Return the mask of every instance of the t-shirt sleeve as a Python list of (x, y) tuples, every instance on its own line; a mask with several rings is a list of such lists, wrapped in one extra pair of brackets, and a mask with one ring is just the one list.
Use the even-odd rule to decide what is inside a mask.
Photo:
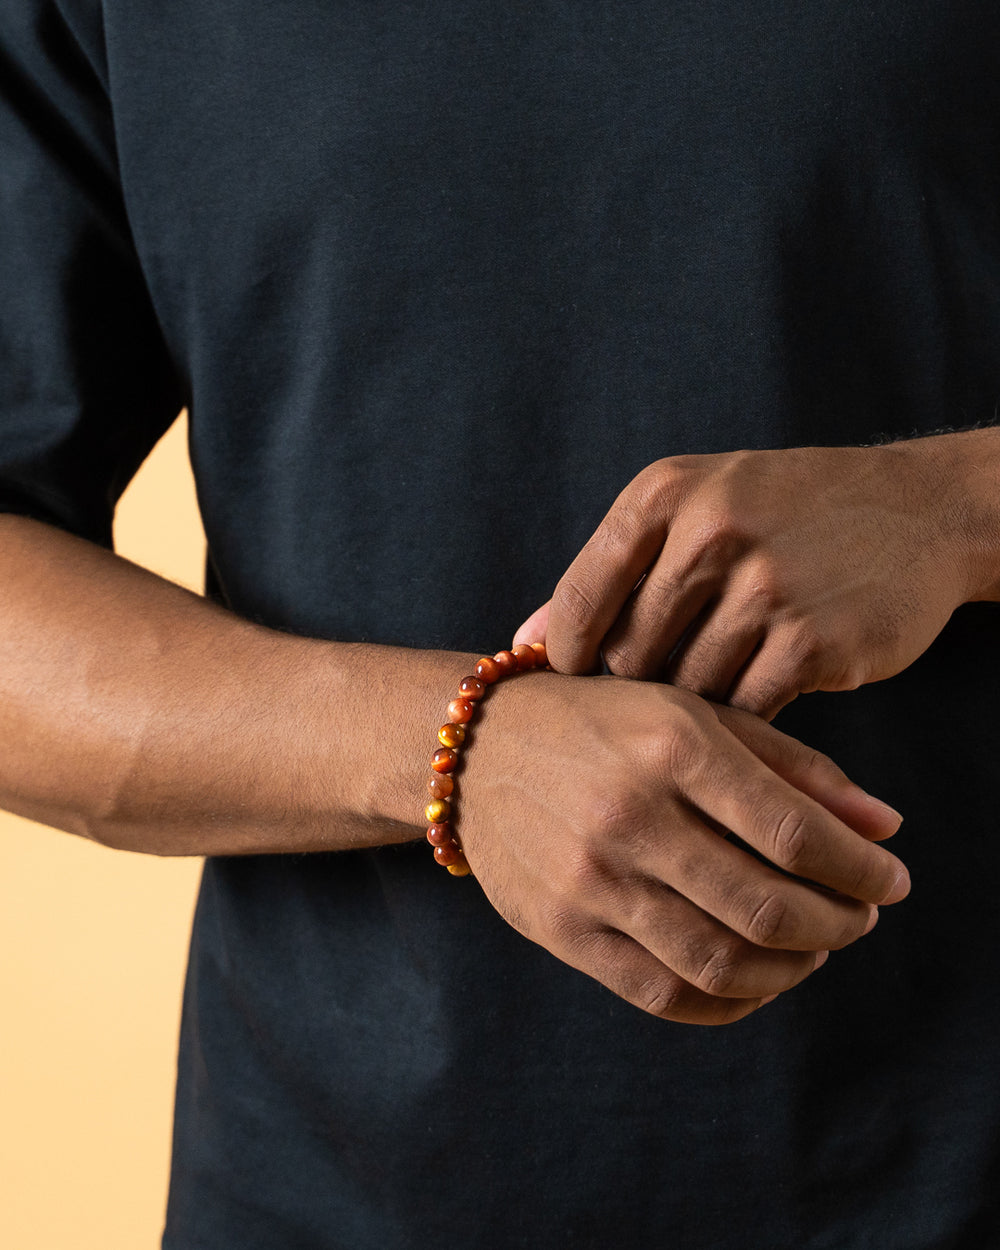
[(0, 7), (0, 510), (30, 515), (110, 547), (114, 504), (148, 452), (185, 404), (184, 388), (167, 350), (133, 244), (119, 175), (98, 3), (45, 0), (6, 0)]

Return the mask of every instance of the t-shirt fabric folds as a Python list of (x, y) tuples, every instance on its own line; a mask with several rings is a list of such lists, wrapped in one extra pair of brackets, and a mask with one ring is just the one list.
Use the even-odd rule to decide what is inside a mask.
[[(183, 405), (209, 547), (207, 592), (239, 613), (279, 629), (325, 638), (494, 651), (551, 589), (624, 485), (651, 460), (683, 452), (866, 442), (996, 421), (1000, 375), (1000, 11), (992, 0), (684, 2), (385, 0), (11, 0), (0, 11), (0, 504), (108, 545), (117, 496)], [(778, 721), (906, 815), (897, 847), (913, 873), (913, 895), (797, 990), (736, 1025), (706, 1030), (650, 1018), (509, 929), (472, 880), (452, 880), (419, 844), (344, 854), (207, 860), (194, 927), (180, 1047), (174, 1159), (164, 1250), (415, 1250), (614, 1246), (717, 1250), (953, 1250), (997, 1245), (999, 1099), (995, 808), (998, 606), (963, 606), (928, 652), (901, 676), (851, 693), (801, 697)]]

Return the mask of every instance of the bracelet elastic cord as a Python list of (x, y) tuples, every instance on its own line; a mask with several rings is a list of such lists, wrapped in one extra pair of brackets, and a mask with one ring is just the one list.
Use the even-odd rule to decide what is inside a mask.
[(427, 786), (432, 797), (425, 809), (425, 817), (428, 822), (427, 839), (433, 847), (435, 860), (455, 876), (466, 876), (471, 872), (457, 835), (454, 822), (455, 772), (459, 765), (467, 728), (489, 687), (506, 676), (548, 666), (544, 643), (523, 643), (490, 657), (482, 657), (475, 666), (475, 675), (467, 676), (459, 683), (458, 696), (447, 705), (447, 722), (438, 729), (438, 746), (431, 758), (432, 775)]

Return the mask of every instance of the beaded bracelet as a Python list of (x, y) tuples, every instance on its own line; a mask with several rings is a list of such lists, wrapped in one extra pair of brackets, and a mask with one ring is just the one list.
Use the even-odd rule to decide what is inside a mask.
[(438, 746), (431, 758), (432, 777), (427, 785), (433, 800), (425, 807), (425, 817), (428, 822), (427, 840), (434, 848), (435, 860), (455, 876), (467, 876), (471, 871), (454, 828), (453, 806), (455, 783), (453, 775), (460, 761), (460, 749), (466, 739), (466, 729), (489, 686), (514, 673), (549, 668), (544, 643), (518, 644), (510, 650), (502, 650), (492, 657), (482, 657), (475, 666), (475, 674), (463, 678), (459, 684), (458, 696), (447, 705), (448, 720), (438, 731)]

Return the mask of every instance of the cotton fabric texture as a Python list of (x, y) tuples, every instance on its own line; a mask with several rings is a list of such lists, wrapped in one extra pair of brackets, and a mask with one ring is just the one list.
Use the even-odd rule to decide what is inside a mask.
[[(209, 548), (208, 593), (255, 621), (314, 637), (494, 651), (549, 591), (621, 489), (649, 461), (683, 452), (865, 442), (996, 419), (1000, 376), (1000, 14), (993, 0), (590, 2), (315, 0), (7, 0), (0, 20), (0, 505), (109, 545), (113, 503), (156, 439), (184, 404)], [(965, 606), (925, 656), (896, 679), (852, 693), (802, 698), (777, 721), (907, 815), (898, 848), (912, 871), (913, 895), (803, 986), (735, 1026), (705, 1030), (652, 1019), (520, 937), (495, 914), (475, 882), (450, 879), (421, 844), (339, 855), (208, 860), (198, 905), (185, 1000), (166, 1250), (412, 1250), (614, 1246), (725, 1250), (953, 1250), (997, 1244), (1000, 1007), (996, 987), (998, 608)]]

